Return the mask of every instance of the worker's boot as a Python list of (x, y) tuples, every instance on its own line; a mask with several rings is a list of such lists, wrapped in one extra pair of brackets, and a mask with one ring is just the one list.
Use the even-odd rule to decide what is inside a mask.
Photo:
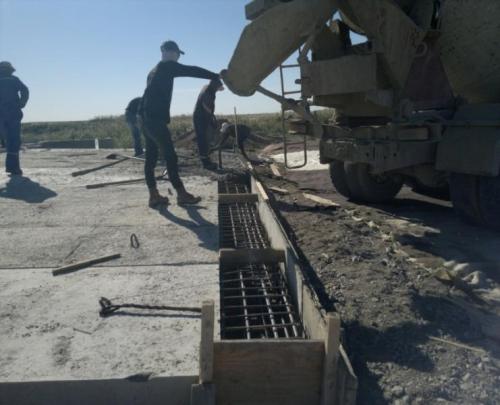
[(160, 195), (157, 189), (153, 189), (155, 190), (150, 190), (149, 207), (152, 208), (156, 208), (160, 206), (165, 206), (169, 205), (169, 199), (166, 197)]
[(203, 168), (207, 170), (213, 171), (217, 170), (218, 167), (217, 164), (211, 161), (210, 158), (202, 158), (201, 160)]
[(188, 192), (183, 188), (177, 190), (177, 201), (178, 205), (194, 205), (200, 202), (201, 201), (201, 197), (196, 197)]
[(13, 153), (7, 152), (6, 161), (6, 172), (9, 173), (14, 176), (19, 175), (21, 176), (23, 173), (20, 167), (19, 154), (20, 153)]

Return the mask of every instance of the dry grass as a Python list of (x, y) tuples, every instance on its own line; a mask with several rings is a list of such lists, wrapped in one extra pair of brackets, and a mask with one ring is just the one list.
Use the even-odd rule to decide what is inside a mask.
[[(127, 125), (123, 116), (113, 116), (111, 117), (98, 117), (88, 121), (58, 122), (30, 123), (23, 124), (23, 140), (27, 143), (34, 143), (42, 141), (80, 140), (85, 139), (101, 139), (112, 138), (116, 147), (132, 147), (132, 139)], [(238, 116), (238, 122), (249, 126), (255, 134), (273, 139), (281, 137), (281, 119), (279, 114), (251, 114)], [(175, 138), (193, 129), (192, 116), (187, 115), (173, 117), (169, 127)], [(322, 110), (317, 112), (318, 117), (323, 120), (327, 120), (332, 114), (327, 110)], [(218, 118), (225, 118), (232, 122), (235, 117), (218, 115)]]

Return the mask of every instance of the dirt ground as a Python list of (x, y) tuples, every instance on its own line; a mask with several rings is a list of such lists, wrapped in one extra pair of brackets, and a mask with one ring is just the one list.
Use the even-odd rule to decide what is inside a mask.
[[(343, 338), (359, 381), (358, 404), (495, 404), (500, 403), (500, 271), (500, 235), (461, 223), (455, 216), (449, 202), (422, 197), (405, 188), (392, 204), (372, 206), (357, 205), (347, 201), (334, 190), (327, 170), (285, 171), (281, 165), (281, 171), (286, 174), (285, 179), (274, 178), (266, 165), (258, 169), (266, 185), (287, 189), (288, 195), (274, 193), (272, 198), (301, 254), (325, 308), (340, 312), (343, 324)], [(302, 196), (303, 191), (330, 199), (341, 205), (337, 208), (322, 208)]]

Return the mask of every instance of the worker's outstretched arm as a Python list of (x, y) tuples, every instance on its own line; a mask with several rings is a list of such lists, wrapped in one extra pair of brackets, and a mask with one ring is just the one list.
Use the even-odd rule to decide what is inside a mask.
[(193, 66), (183, 65), (179, 63), (176, 63), (173, 71), (174, 77), (188, 77), (208, 79), (211, 80), (219, 77), (219, 75), (215, 73), (199, 67)]
[(20, 99), (20, 107), (23, 108), (25, 107), (28, 101), (29, 97), (29, 90), (27, 86), (20, 80), (19, 81), (19, 91), (21, 96)]

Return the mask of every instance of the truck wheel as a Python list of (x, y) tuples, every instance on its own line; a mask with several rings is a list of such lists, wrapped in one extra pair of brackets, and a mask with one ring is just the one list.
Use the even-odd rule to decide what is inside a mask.
[(330, 163), (330, 174), (331, 180), (334, 186), (338, 193), (347, 198), (351, 198), (351, 193), (348, 186), (346, 179), (346, 175), (344, 167), (344, 161), (335, 160)]
[(388, 174), (377, 175), (373, 175), (371, 168), (368, 164), (360, 163), (345, 163), (346, 181), (351, 193), (352, 199), (360, 201), (374, 203), (382, 203), (390, 201), (396, 196), (403, 186), (403, 179), (397, 176)]
[(483, 221), (481, 216), (481, 212), (479, 204), (479, 180), (478, 176), (467, 174), (452, 173), (450, 176), (450, 194), (454, 209), (458, 216), (465, 222), (476, 225), (481, 225)]

